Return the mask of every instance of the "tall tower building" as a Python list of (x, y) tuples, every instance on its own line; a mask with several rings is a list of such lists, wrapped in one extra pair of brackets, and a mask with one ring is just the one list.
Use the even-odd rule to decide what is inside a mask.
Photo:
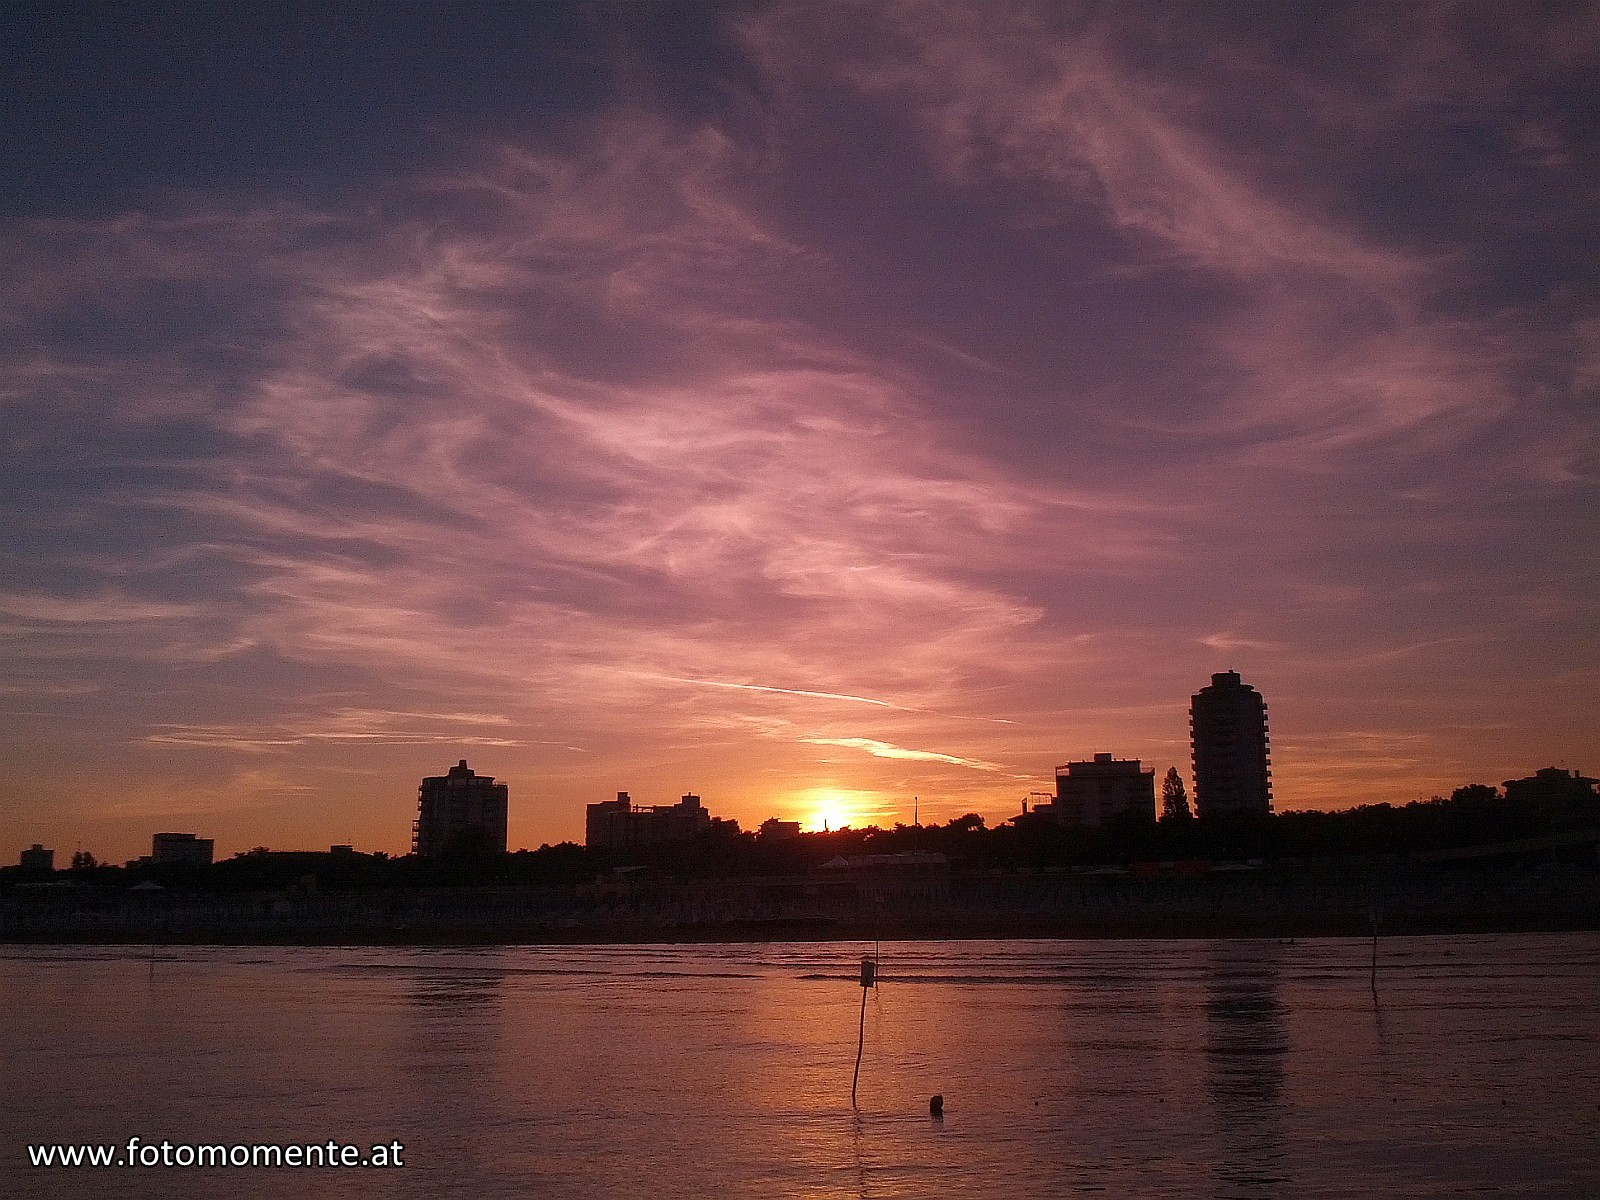
[(1269, 746), (1266, 705), (1260, 693), (1242, 682), (1237, 672), (1213, 673), (1211, 684), (1193, 695), (1190, 720), (1197, 812), (1200, 817), (1241, 815), (1265, 816), (1272, 813)]
[(450, 852), (473, 853), (505, 853), (507, 844), (508, 784), (495, 782), (494, 777), (477, 775), (463, 759), (444, 776), (424, 778), (419, 791), (418, 817), (414, 826), (414, 853), (425, 858)]

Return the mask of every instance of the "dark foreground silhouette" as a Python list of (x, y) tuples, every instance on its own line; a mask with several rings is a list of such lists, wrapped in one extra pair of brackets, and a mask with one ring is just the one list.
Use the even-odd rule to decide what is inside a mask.
[(851, 830), (770, 839), (720, 830), (694, 841), (625, 849), (598, 849), (565, 844), (516, 853), (392, 858), (379, 854), (251, 851), (208, 866), (101, 866), (82, 854), (73, 869), (38, 876), (13, 868), (0, 873), (0, 941), (46, 941), (356, 944), (755, 940), (882, 937), (1157, 937), (1296, 936), (1600, 929), (1600, 800), (1592, 780), (1553, 769), (1498, 790), (1476, 784), (1431, 802), (1223, 821), (1183, 818), (1083, 831), (1024, 816), (991, 830), (973, 813), (939, 826)]

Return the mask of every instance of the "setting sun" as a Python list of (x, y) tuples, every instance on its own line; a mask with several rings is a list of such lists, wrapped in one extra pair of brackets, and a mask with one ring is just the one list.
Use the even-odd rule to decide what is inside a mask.
[(847, 827), (858, 828), (879, 822), (874, 815), (883, 805), (876, 793), (836, 788), (817, 788), (801, 793), (798, 808), (808, 815), (801, 819), (807, 831), (836, 830)]

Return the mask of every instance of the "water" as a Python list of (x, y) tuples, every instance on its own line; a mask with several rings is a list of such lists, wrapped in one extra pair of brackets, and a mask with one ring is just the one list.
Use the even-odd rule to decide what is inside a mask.
[[(430, 1197), (1277, 1197), (1600, 1196), (1600, 934), (1385, 939), (1376, 1004), (1369, 985), (1368, 944), (1359, 940), (1167, 942), (929, 942), (884, 944), (881, 987), (869, 994), (858, 1112), (849, 1107), (860, 1003), (858, 944), (428, 949), (159, 948), (56, 947), (0, 947), (5, 1075), (0, 1124), (0, 1196)], [(28, 1143), (124, 1143), (136, 1135), (148, 1144), (403, 1143), (404, 1168), (30, 1168)], [(927, 1111), (934, 1092), (947, 1100), (942, 1122)]]

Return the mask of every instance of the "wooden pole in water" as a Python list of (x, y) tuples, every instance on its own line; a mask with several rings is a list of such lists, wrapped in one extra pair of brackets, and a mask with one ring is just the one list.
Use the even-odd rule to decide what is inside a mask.
[(862, 997), (858, 1035), (858, 1051), (852, 1083), (852, 1108), (857, 1108), (857, 1089), (864, 1045), (864, 1024), (868, 990), (876, 985), (876, 960), (870, 957), (862, 957), (860, 983), (862, 990)]
[(1378, 952), (1379, 927), (1381, 920), (1381, 913), (1375, 897), (1370, 910), (1371, 928), (1370, 987), (1375, 1000), (1377, 996), (1376, 979)]
[(857, 1108), (857, 1090), (864, 1043), (864, 1023), (867, 994), (867, 990), (863, 987), (860, 1015), (860, 1025), (858, 1035), (858, 1051), (852, 1083), (852, 1107)]

